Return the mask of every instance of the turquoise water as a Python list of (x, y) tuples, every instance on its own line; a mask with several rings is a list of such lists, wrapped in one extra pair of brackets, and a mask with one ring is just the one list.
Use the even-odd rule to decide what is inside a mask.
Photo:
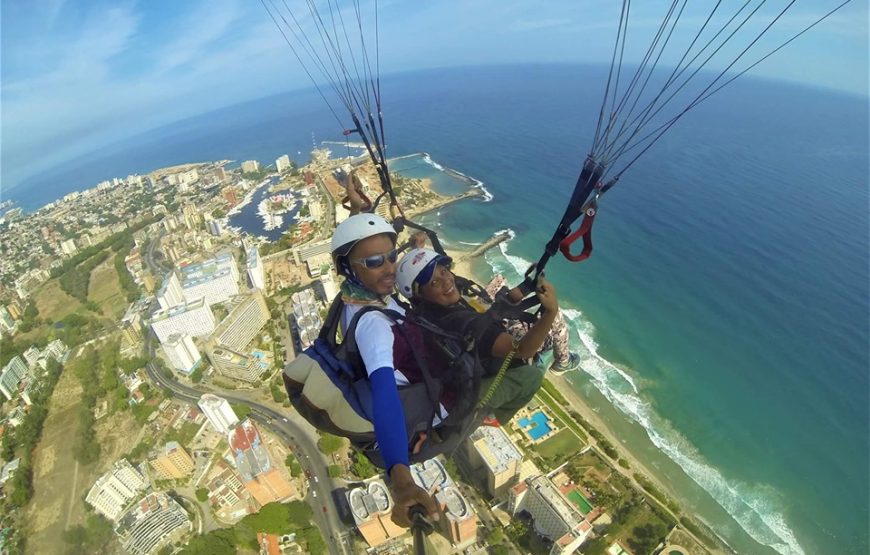
[[(594, 233), (596, 250), (590, 261), (576, 265), (557, 258), (547, 268), (571, 323), (572, 342), (583, 357), (582, 371), (566, 375), (580, 394), (649, 466), (681, 492), (681, 502), (700, 515), (740, 553), (866, 554), (868, 550), (868, 318), (868, 227), (868, 99), (748, 78), (736, 82), (685, 118), (604, 197)], [(434, 162), (481, 180), (492, 201), (467, 200), (434, 213), (449, 244), (480, 243), (500, 229), (512, 229), (516, 236), (479, 262), (479, 271), (501, 270), (514, 280), (535, 259), (557, 223), (593, 135), (603, 80), (601, 68), (558, 65), (479, 68), (412, 73), (382, 79), (389, 154), (396, 157), (426, 150)], [(314, 93), (299, 92), (238, 106), (147, 134), (3, 192), (29, 209), (109, 177), (197, 160), (244, 159), (274, 160), (279, 154), (310, 151), (312, 130), (319, 139), (341, 139), (340, 132)], [(423, 161), (405, 170), (436, 178), (436, 188), (462, 186)]]
[(537, 411), (528, 418), (523, 417), (518, 421), (521, 428), (529, 435), (532, 440), (537, 440), (539, 439), (551, 431), (547, 417), (542, 411)]

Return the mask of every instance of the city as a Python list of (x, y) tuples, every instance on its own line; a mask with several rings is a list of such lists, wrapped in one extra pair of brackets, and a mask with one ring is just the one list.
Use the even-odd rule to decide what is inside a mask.
[[(292, 409), (282, 384), (281, 369), (317, 337), (326, 309), (339, 290), (329, 251), (330, 231), (349, 214), (342, 204), (341, 168), (349, 161), (330, 158), (327, 150), (316, 150), (303, 168), (284, 155), (265, 168), (253, 159), (232, 170), (228, 161), (180, 166), (102, 182), (93, 189), (72, 193), (28, 216), (13, 208), (0, 223), (0, 328), (2, 332), (2, 438), (3, 552), (26, 552), (227, 553), (408, 553), (412, 545), (410, 533), (391, 522), (392, 501), (384, 476), (343, 439), (318, 432)], [(707, 553), (718, 548), (715, 539), (632, 467), (609, 441), (571, 409), (555, 385), (547, 382), (536, 399), (509, 424), (476, 429), (455, 453), (412, 466), (414, 481), (433, 495), (439, 509), (437, 532), (428, 537), (431, 553), (612, 553)], [(429, 211), (477, 192), (447, 197), (433, 192), (426, 181), (395, 176), (413, 214)], [(232, 216), (254, 201), (265, 230), (288, 227), (276, 242), (231, 225)], [(368, 192), (377, 180), (373, 167), (362, 165), (357, 174)]]

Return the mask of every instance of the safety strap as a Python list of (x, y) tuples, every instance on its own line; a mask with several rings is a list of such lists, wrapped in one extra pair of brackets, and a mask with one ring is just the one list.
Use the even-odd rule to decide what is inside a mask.
[[(559, 250), (565, 258), (573, 262), (579, 262), (585, 260), (591, 256), (593, 248), (592, 239), (592, 228), (597, 211), (597, 204), (594, 200), (586, 210), (585, 215), (578, 229), (571, 234), (560, 241), (559, 246)], [(583, 247), (580, 253), (576, 254), (571, 254), (571, 246), (581, 236), (583, 240)]]

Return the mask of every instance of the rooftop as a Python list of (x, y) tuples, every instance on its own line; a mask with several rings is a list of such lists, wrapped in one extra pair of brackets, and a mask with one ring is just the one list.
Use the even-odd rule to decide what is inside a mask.
[(481, 426), (472, 433), (470, 437), (475, 447), (493, 474), (497, 474), (507, 471), (512, 461), (521, 462), (523, 458), (522, 454), (502, 429), (489, 426)]

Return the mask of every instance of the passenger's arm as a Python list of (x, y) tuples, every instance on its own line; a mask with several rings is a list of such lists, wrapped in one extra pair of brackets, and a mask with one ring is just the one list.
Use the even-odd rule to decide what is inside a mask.
[[(541, 303), (542, 312), (539, 318), (524, 337), (519, 342), (515, 356), (522, 359), (530, 358), (535, 355), (544, 343), (556, 317), (559, 309), (555, 289), (548, 281), (542, 280), (536, 293)], [(513, 337), (506, 333), (501, 333), (493, 344), (491, 351), (492, 356), (499, 358), (507, 356), (513, 346)]]

